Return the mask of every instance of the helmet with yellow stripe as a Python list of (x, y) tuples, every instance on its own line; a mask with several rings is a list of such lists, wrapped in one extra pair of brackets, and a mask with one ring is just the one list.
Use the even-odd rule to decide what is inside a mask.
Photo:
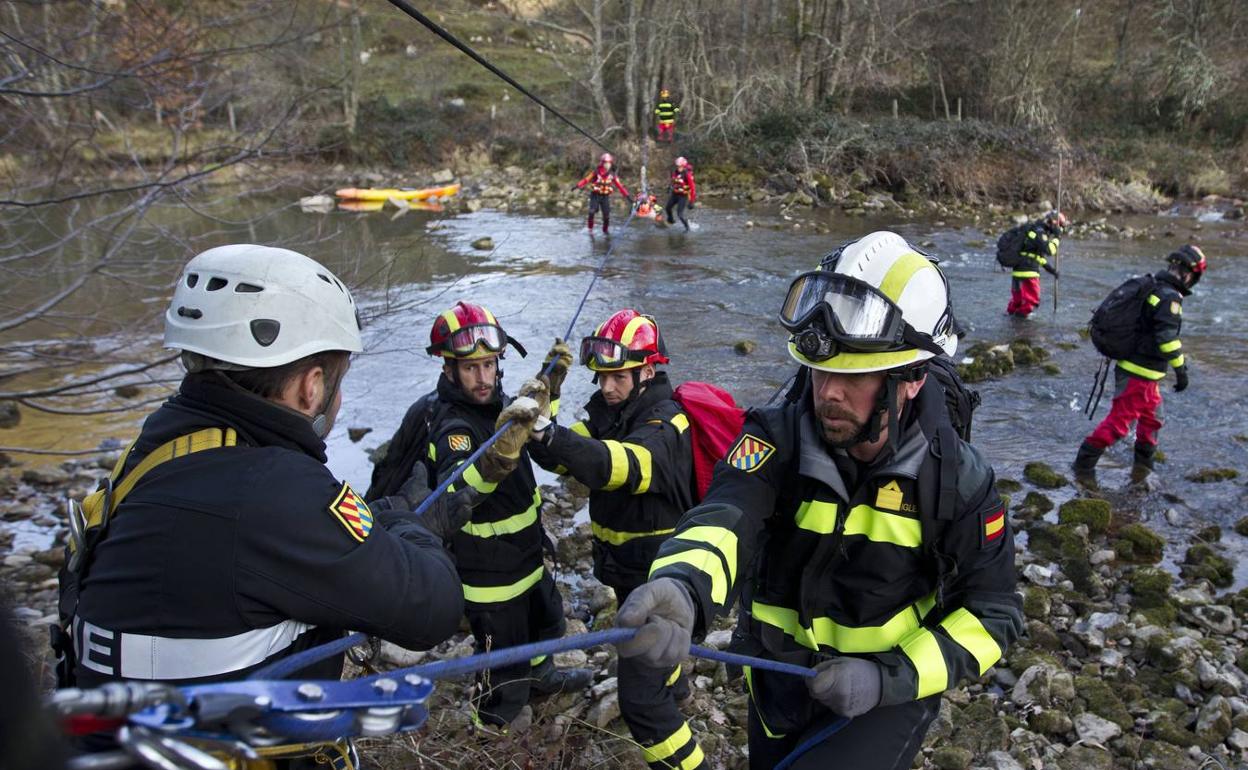
[(895, 233), (881, 230), (845, 244), (822, 260), (818, 269), (799, 275), (792, 283), (778, 318), (791, 335), (787, 347), (791, 356), (802, 365), (829, 372), (853, 374), (911, 368), (938, 355), (953, 355), (957, 344), (947, 282), (933, 260)]
[(522, 357), (526, 355), (524, 348), (504, 331), (494, 314), (482, 306), (461, 301), (453, 307), (441, 313), (435, 320), (430, 332), (430, 344), (426, 349), (428, 354), (445, 358), (467, 360), (502, 356), (507, 343), (515, 347)]
[(641, 367), (647, 364), (664, 364), (669, 363), (664, 342), (655, 318), (631, 309), (623, 309), (615, 313), (598, 327), (593, 334), (582, 339), (580, 354), (581, 363), (595, 372), (626, 370)]

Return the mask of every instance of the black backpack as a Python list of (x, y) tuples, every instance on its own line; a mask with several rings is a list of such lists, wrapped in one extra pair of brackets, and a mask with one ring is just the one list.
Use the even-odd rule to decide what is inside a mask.
[(1127, 359), (1140, 349), (1140, 339), (1144, 331), (1144, 307), (1148, 297), (1156, 288), (1156, 279), (1151, 274), (1132, 278), (1124, 282), (1106, 297), (1094, 311), (1088, 326), (1090, 339), (1097, 351), (1107, 358), (1118, 360)]
[(1008, 230), (998, 238), (997, 245), (996, 260), (1002, 267), (1014, 269), (1022, 266), (1026, 261), (1021, 255), (1021, 247), (1030, 224), (1022, 224)]
[[(417, 462), (425, 462), (427, 455), (427, 444), (432, 425), (443, 410), (436, 391), (427, 394), (416, 401), (405, 414), (400, 426), (386, 447), (385, 454), (376, 460), (365, 499), (370, 502), (384, 497), (398, 494), (401, 486), (408, 481)], [(430, 473), (431, 484), (435, 481)]]

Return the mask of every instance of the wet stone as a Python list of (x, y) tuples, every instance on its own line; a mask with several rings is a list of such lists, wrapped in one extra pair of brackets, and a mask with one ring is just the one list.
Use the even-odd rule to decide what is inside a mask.
[(975, 755), (968, 749), (956, 746), (945, 746), (935, 750), (931, 758), (932, 764), (939, 770), (965, 770), (969, 767)]
[(20, 423), (21, 419), (21, 413), (17, 402), (7, 401), (0, 401), (0, 429), (9, 429), (17, 427)]
[(1234, 527), (1235, 532), (1244, 537), (1248, 537), (1248, 516), (1244, 516), (1237, 521)]
[(348, 427), (348, 438), (353, 443), (359, 442), (362, 438), (373, 430), (371, 427)]
[(1107, 501), (1091, 498), (1076, 498), (1063, 503), (1059, 510), (1059, 522), (1063, 524), (1085, 524), (1091, 534), (1102, 534), (1107, 532), (1112, 515), (1110, 505)]
[(1153, 563), (1160, 561), (1164, 553), (1165, 540), (1143, 524), (1132, 522), (1121, 527), (1118, 531), (1118, 538), (1114, 543), (1114, 549), (1120, 559), (1136, 562)]
[(1232, 585), (1234, 578), (1234, 572), (1232, 564), (1225, 558), (1219, 555), (1208, 545), (1200, 544), (1189, 547), (1180, 570), (1180, 574), (1189, 579), (1207, 579), (1216, 586), (1225, 587)]
[(1084, 745), (1075, 745), (1063, 754), (1057, 764), (1060, 770), (1112, 770), (1114, 766), (1114, 757), (1108, 750)]
[(752, 354), (757, 348), (757, 343), (752, 340), (739, 340), (734, 345), (734, 351), (738, 354), (743, 356)]
[(1207, 468), (1188, 474), (1186, 478), (1195, 483), (1214, 483), (1229, 480), (1233, 480), (1239, 476), (1239, 472), (1231, 468)]
[(1046, 462), (1029, 462), (1024, 469), (1024, 477), (1035, 486), (1046, 489), (1056, 489), (1068, 485), (1069, 481), (1063, 476), (1052, 469)]
[(476, 239), (472, 241), (471, 246), (473, 249), (486, 251), (493, 250), (495, 247), (494, 241), (489, 236)]

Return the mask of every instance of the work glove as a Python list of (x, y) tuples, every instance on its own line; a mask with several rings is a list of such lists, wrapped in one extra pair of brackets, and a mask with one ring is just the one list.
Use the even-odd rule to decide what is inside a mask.
[(518, 397), (500, 412), (495, 424), (496, 433), (504, 424), (510, 422), (507, 428), (476, 463), (478, 472), (485, 481), (493, 483), (499, 482), (509, 474), (517, 466), (521, 452), (541, 414), (541, 405), (531, 397)]
[[(549, 396), (552, 401), (560, 399), (561, 387), (574, 360), (572, 352), (568, 344), (557, 337), (543, 362), (542, 372), (546, 373)], [(547, 368), (552, 360), (556, 361), (547, 373)]]
[(880, 704), (882, 689), (882, 667), (874, 661), (851, 657), (838, 657), (820, 663), (815, 667), (816, 675), (805, 680), (811, 696), (836, 714), (852, 718), (862, 715)]
[(695, 622), (696, 610), (688, 588), (673, 578), (659, 578), (643, 584), (632, 592), (617, 614), (616, 623), (618, 627), (639, 629), (633, 638), (617, 645), (618, 654), (623, 657), (638, 657), (643, 664), (656, 668), (670, 668), (688, 656)]
[(530, 398), (538, 404), (539, 415), (533, 426), (534, 438), (550, 425), (551, 409), (550, 404), (551, 400), (547, 383), (547, 379), (544, 375), (537, 378), (527, 380), (521, 387), (518, 393), (518, 398)]
[(694, 200), (690, 200), (688, 203), (688, 207), (686, 207), (690, 210), (692, 210), (696, 207), (696, 203)]
[(1189, 382), (1188, 366), (1186, 364), (1175, 368), (1176, 381), (1173, 387), (1174, 392), (1181, 392), (1188, 388)]
[[(418, 519), (425, 528), (445, 541), (470, 520), (473, 507), (480, 501), (481, 495), (473, 488), (466, 486), (457, 492), (442, 494)], [(419, 461), (414, 464), (411, 477), (400, 487), (397, 494), (385, 497), (371, 503), (370, 507), (377, 513), (394, 512), (401, 514), (413, 511), (420, 506), (431, 493), (428, 483), (428, 475), (424, 463)]]
[(1056, 279), (1060, 278), (1059, 272), (1056, 268), (1046, 265), (1044, 269), (1052, 275)]

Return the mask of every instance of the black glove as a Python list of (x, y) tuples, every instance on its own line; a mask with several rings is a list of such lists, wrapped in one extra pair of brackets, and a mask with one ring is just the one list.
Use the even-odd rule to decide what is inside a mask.
[[(473, 507), (480, 501), (480, 493), (465, 484), (464, 488), (452, 493), (443, 493), (419, 518), (422, 525), (445, 541), (470, 520)], [(382, 498), (369, 505), (376, 511), (410, 512), (418, 508), (431, 493), (428, 483), (428, 474), (424, 463), (419, 461), (414, 464), (411, 477), (400, 487), (398, 494)]]
[(671, 578), (659, 578), (643, 584), (632, 592), (616, 616), (616, 626), (639, 629), (632, 639), (617, 645), (618, 654), (623, 657), (638, 657), (643, 664), (657, 668), (667, 668), (675, 665), (688, 656), (696, 614), (694, 604), (688, 589), (680, 582)]
[(1056, 268), (1046, 265), (1045, 270), (1051, 274), (1056, 280), (1060, 278), (1059, 272)]
[(1173, 387), (1174, 392), (1181, 392), (1188, 388), (1189, 382), (1188, 366), (1185, 364), (1175, 368), (1176, 381)]
[(695, 207), (695, 201), (691, 200), (689, 200), (687, 208), (692, 211)]
[(852, 718), (868, 712), (880, 704), (882, 689), (882, 667), (874, 661), (851, 657), (838, 657), (823, 662), (815, 667), (816, 675), (807, 679), (806, 683), (811, 696), (835, 713)]

